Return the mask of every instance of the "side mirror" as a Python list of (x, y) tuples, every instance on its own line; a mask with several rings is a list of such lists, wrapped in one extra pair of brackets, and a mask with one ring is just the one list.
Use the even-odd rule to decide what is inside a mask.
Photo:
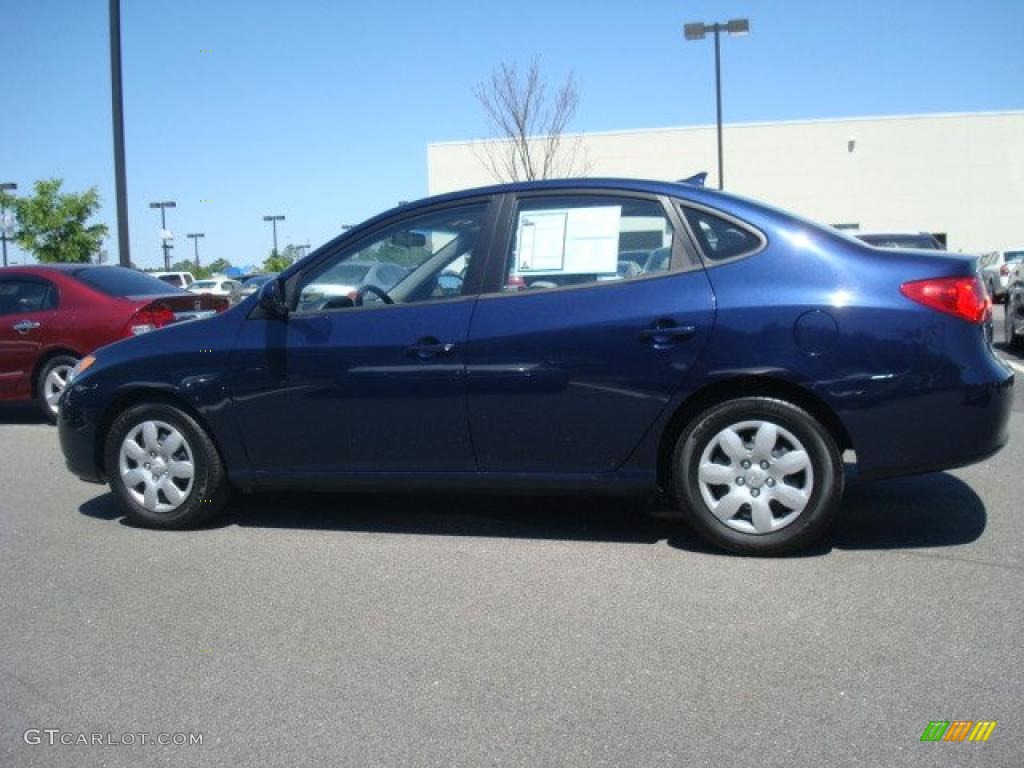
[(285, 302), (283, 288), (280, 279), (273, 279), (263, 284), (259, 291), (258, 304), (269, 316), (284, 319), (288, 314), (288, 308)]

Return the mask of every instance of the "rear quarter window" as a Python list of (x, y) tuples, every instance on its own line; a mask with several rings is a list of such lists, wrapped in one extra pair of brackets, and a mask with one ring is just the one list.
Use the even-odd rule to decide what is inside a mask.
[(703, 210), (683, 206), (683, 212), (700, 249), (707, 259), (714, 262), (729, 260), (753, 253), (761, 248), (763, 241), (759, 236), (742, 226), (724, 218)]

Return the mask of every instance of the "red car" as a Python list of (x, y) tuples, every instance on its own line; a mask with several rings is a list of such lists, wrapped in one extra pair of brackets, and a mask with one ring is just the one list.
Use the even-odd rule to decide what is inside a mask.
[(52, 421), (56, 420), (57, 402), (70, 371), (80, 358), (100, 347), (121, 339), (154, 330), (173, 323), (202, 317), (228, 309), (226, 297), (191, 294), (138, 271), (122, 267), (76, 264), (56, 266), (33, 266), (0, 268), (0, 401), (36, 399), (45, 417)]

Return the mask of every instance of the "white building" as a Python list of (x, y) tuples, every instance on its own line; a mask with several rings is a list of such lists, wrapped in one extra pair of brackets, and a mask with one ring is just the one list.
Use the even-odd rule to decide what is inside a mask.
[[(834, 119), (725, 125), (723, 138), (725, 190), (762, 200), (821, 222), (859, 231), (927, 231), (946, 238), (950, 250), (975, 253), (1024, 246), (1024, 111)], [(717, 186), (716, 126), (704, 126), (581, 134), (581, 142), (593, 176), (635, 177), (673, 180), (708, 170), (708, 186)], [(430, 143), (427, 148), (429, 194), (433, 194), (495, 182), (480, 157), (480, 141)]]

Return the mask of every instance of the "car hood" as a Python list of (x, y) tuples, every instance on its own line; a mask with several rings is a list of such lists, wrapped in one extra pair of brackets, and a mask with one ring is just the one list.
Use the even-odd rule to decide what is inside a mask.
[(313, 283), (303, 287), (301, 295), (346, 295), (351, 292), (358, 290), (359, 285), (341, 285), (333, 283), (327, 283), (323, 284), (317, 283)]

